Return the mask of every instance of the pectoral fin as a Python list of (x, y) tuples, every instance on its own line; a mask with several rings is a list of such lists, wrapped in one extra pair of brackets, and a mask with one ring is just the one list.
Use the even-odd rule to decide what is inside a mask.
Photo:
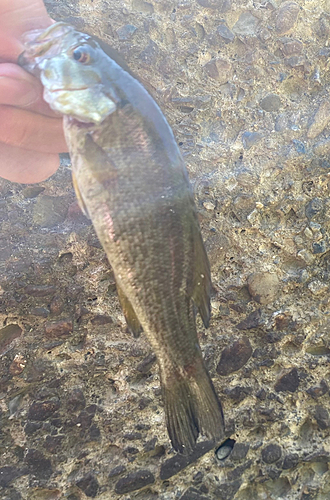
[(117, 291), (120, 302), (127, 324), (129, 329), (132, 333), (135, 338), (139, 337), (142, 331), (142, 327), (129, 300), (117, 282)]
[(194, 247), (194, 276), (192, 297), (194, 302), (197, 307), (206, 328), (209, 326), (210, 314), (211, 309), (210, 304), (211, 283), (210, 266), (203, 242), (198, 225), (195, 230)]
[(81, 210), (86, 217), (90, 218), (88, 213), (87, 208), (84, 202), (78, 186), (77, 180), (75, 176), (74, 172), (72, 172), (72, 179), (74, 188), (79, 206)]

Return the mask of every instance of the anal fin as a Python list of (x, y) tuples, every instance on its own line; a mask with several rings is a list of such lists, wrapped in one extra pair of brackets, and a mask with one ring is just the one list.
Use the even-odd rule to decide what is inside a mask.
[(131, 304), (126, 295), (118, 284), (116, 283), (118, 295), (123, 312), (129, 329), (132, 333), (135, 338), (139, 337), (142, 331), (142, 327), (139, 321)]

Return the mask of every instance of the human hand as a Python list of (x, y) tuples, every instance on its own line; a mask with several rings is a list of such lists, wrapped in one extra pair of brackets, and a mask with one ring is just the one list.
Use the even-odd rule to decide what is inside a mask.
[(39, 81), (16, 64), (18, 56), (24, 49), (21, 38), (25, 32), (35, 29), (44, 29), (53, 22), (48, 15), (42, 0), (0, 0), (0, 177), (19, 183), (35, 183), (46, 179), (56, 171), (59, 165), (58, 153), (67, 151), (62, 125), (62, 119), (53, 112), (42, 98), (43, 89)]

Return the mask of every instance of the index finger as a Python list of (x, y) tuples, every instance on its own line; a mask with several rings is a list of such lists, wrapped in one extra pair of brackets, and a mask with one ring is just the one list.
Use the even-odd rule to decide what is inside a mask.
[(53, 22), (49, 16), (42, 0), (1, 0), (0, 5), (0, 59), (7, 61), (16, 62), (18, 56), (25, 48), (20, 40), (23, 34), (28, 31), (36, 29), (43, 29), (49, 26)]

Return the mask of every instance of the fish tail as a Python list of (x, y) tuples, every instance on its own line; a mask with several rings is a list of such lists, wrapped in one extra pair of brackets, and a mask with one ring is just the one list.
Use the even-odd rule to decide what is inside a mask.
[(162, 375), (166, 422), (171, 442), (175, 450), (183, 454), (190, 454), (194, 449), (197, 438), (200, 432), (212, 440), (219, 441), (224, 437), (224, 419), (221, 404), (217, 396), (213, 385), (204, 365), (202, 358), (198, 358), (196, 362), (184, 370), (172, 369), (170, 375), (168, 372)]

